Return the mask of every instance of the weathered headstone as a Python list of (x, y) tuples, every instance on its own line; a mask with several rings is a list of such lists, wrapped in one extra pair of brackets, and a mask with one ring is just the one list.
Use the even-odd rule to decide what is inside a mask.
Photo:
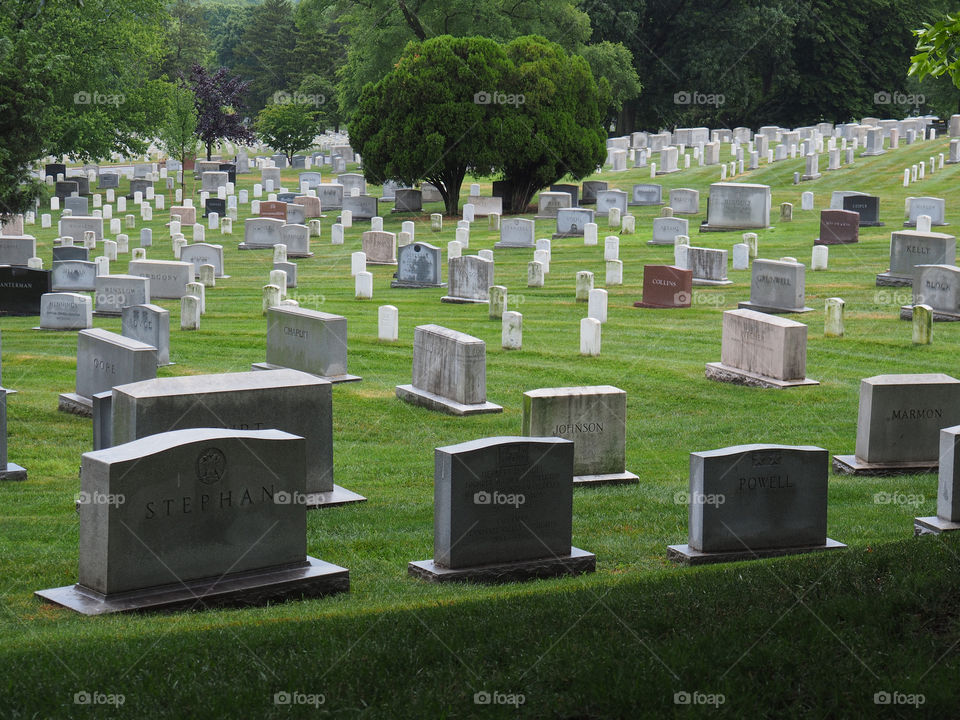
[(670, 205), (673, 209), (675, 214), (698, 214), (700, 210), (700, 204), (699, 191), (686, 188), (675, 188), (670, 190), (669, 198), (670, 200)]
[(36, 257), (36, 239), (32, 236), (23, 235), (19, 236), (0, 236), (0, 265), (6, 265), (22, 267), (28, 267), (30, 258)]
[(771, 188), (765, 185), (740, 183), (713, 183), (710, 188), (706, 222), (701, 226), (701, 230), (717, 230), (721, 231), (759, 229), (766, 228), (770, 226)]
[(941, 198), (929, 197), (914, 197), (909, 199), (908, 206), (908, 218), (904, 223), (905, 227), (917, 226), (917, 218), (922, 215), (930, 216), (932, 226), (939, 226), (948, 225), (945, 221), (945, 200)]
[(180, 261), (193, 264), (193, 277), (199, 277), (201, 265), (213, 265), (216, 278), (229, 278), (224, 273), (223, 248), (220, 244), (196, 243), (182, 247), (180, 254)]
[(557, 214), (557, 230), (553, 236), (554, 238), (577, 237), (584, 237), (584, 229), (587, 224), (594, 222), (594, 210), (583, 208), (561, 208)]
[(363, 233), (361, 237), (362, 249), (366, 256), (367, 263), (374, 265), (397, 265), (397, 249), (396, 234), (391, 232), (377, 231), (368, 231)]
[(94, 278), (94, 314), (100, 316), (121, 315), (124, 308), (134, 305), (139, 305), (149, 303), (151, 299), (149, 278), (122, 274), (115, 275), (99, 275)]
[(151, 345), (157, 349), (157, 360), (158, 366), (166, 366), (171, 364), (169, 356), (170, 344), (169, 338), (170, 330), (169, 311), (159, 306), (148, 303), (133, 305), (128, 305), (121, 310), (121, 335)]
[(486, 365), (485, 342), (474, 337), (436, 325), (425, 325), (415, 327), (412, 384), (396, 386), (396, 396), (407, 402), (454, 415), (465, 415), (502, 412), (502, 407), (486, 401)]
[(659, 217), (653, 219), (652, 239), (646, 244), (651, 245), (674, 245), (676, 236), (680, 235), (689, 236), (689, 222), (686, 218), (668, 217)]
[(404, 288), (446, 287), (441, 278), (442, 268), (441, 249), (429, 244), (420, 242), (414, 242), (398, 248), (398, 267), (390, 287)]
[(631, 198), (629, 204), (631, 206), (656, 206), (663, 205), (663, 198), (662, 194), (663, 188), (660, 184), (642, 183), (633, 185)]
[(728, 257), (727, 250), (689, 246), (686, 252), (686, 259), (684, 267), (693, 273), (693, 285), (714, 286), (733, 284), (727, 277)]
[(409, 574), (430, 581), (457, 581), (498, 582), (594, 572), (596, 557), (572, 546), (573, 483), (572, 478), (574, 447), (570, 441), (557, 438), (494, 437), (438, 448), (435, 455), (434, 500), (434, 556), (432, 560), (409, 563)]
[(463, 256), (448, 258), (448, 295), (441, 298), (441, 302), (454, 303), (468, 303), (487, 304), (489, 300), (488, 289), (494, 284), (494, 262), (477, 256)]
[(177, 261), (151, 260), (142, 260), (130, 261), (128, 274), (150, 279), (150, 294), (152, 298), (178, 299), (185, 294), (186, 284), (194, 279), (194, 268), (192, 263)]
[(530, 219), (512, 217), (501, 220), (500, 230), (500, 241), (495, 244), (494, 248), (535, 248), (535, 221)]
[(253, 370), (268, 370), (289, 368), (312, 374), (332, 383), (360, 381), (360, 377), (347, 373), (347, 322), (346, 317), (298, 307), (278, 307), (267, 309), (266, 362), (252, 365)]
[(766, 313), (807, 313), (813, 309), (805, 305), (805, 267), (802, 263), (776, 260), (757, 259), (753, 262), (751, 280), (751, 297), (749, 301), (739, 303), (738, 307)]

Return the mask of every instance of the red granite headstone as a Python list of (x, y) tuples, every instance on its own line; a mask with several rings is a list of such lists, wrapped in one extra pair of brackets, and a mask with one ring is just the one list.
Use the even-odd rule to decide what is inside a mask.
[(687, 308), (691, 306), (693, 272), (673, 266), (653, 265), (645, 265), (643, 280), (643, 298), (641, 302), (634, 303), (635, 307), (654, 308)]

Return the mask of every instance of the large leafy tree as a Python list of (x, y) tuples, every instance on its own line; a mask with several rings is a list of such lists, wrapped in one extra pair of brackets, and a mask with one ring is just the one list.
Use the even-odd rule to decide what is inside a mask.
[(291, 165), (293, 156), (296, 152), (308, 149), (313, 145), (320, 128), (316, 106), (293, 98), (292, 102), (280, 101), (268, 105), (259, 112), (255, 125), (255, 130), (260, 139), (270, 147), (285, 154)]
[(183, 76), (188, 74), (193, 65), (208, 65), (213, 55), (211, 48), (207, 22), (199, 0), (174, 0), (169, 6), (169, 14), (165, 41), (166, 51), (161, 69), (172, 82)]
[(491, 121), (491, 106), (475, 102), (479, 94), (501, 90), (510, 70), (510, 63), (500, 45), (486, 38), (441, 36), (421, 42), (409, 43), (394, 69), (375, 84), (368, 84), (362, 92), (358, 108), (350, 124), (351, 143), (363, 156), (366, 176), (375, 183), (394, 178), (410, 185), (424, 179), (435, 185), (442, 196), (448, 214), (457, 215), (460, 189), (467, 170), (483, 175), (492, 173), (499, 163), (499, 126)]
[(234, 51), (239, 60), (235, 70), (249, 82), (249, 101), (252, 108), (263, 107), (274, 93), (294, 88), (299, 74), (297, 48), (299, 33), (295, 23), (293, 6), (289, 0), (267, 0), (252, 10), (240, 43)]
[(525, 212), (533, 194), (568, 175), (577, 180), (593, 172), (604, 160), (606, 131), (603, 124), (605, 108), (589, 65), (583, 57), (568, 55), (562, 47), (536, 35), (516, 38), (506, 46), (506, 52), (511, 64), (506, 84), (509, 89), (503, 105), (485, 105), (492, 115), (484, 121), (501, 129), (497, 145), (500, 155), (498, 166), (508, 183), (510, 195), (505, 201), (505, 211)]
[(158, 138), (160, 145), (168, 155), (180, 161), (183, 167), (188, 159), (196, 154), (199, 142), (196, 132), (198, 119), (194, 93), (181, 79), (177, 84), (170, 84), (168, 92), (165, 120), (159, 131)]
[(161, 0), (29, 0), (0, 2), (0, 215), (14, 214), (31, 208), (39, 187), (30, 178), (30, 166), (44, 155), (69, 156), (79, 160), (100, 160), (115, 152), (130, 155), (142, 154), (161, 119), (155, 109), (162, 101), (164, 86), (155, 78), (162, 53), (164, 14)]
[(228, 140), (251, 145), (255, 140), (254, 134), (244, 122), (242, 112), (245, 107), (245, 95), (249, 85), (236, 76), (231, 76), (227, 68), (222, 67), (210, 74), (203, 66), (195, 65), (191, 71), (190, 81), (197, 113), (197, 121), (196, 134), (206, 148), (207, 159), (211, 158), (213, 145), (222, 140)]

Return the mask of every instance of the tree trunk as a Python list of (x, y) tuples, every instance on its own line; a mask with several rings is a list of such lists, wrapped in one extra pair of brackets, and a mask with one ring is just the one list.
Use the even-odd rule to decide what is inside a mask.
[(206, 145), (207, 153), (206, 158), (208, 161), (211, 159), (212, 153), (212, 143), (208, 142)]

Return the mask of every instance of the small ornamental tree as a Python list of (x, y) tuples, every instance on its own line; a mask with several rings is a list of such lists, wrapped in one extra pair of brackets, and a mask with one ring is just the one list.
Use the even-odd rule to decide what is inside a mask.
[(213, 145), (222, 140), (228, 140), (252, 145), (255, 141), (254, 133), (243, 123), (241, 112), (245, 107), (244, 99), (249, 85), (238, 77), (229, 75), (227, 68), (222, 67), (212, 74), (200, 65), (193, 65), (190, 77), (190, 83), (194, 93), (197, 116), (197, 136), (207, 149), (206, 158), (211, 159)]
[(181, 80), (178, 84), (169, 86), (166, 117), (158, 136), (159, 144), (168, 155), (180, 161), (182, 167), (186, 165), (187, 159), (196, 155), (199, 143), (197, 135), (197, 113), (191, 89)]
[(500, 86), (509, 69), (509, 63), (503, 50), (495, 41), (478, 37), (439, 36), (422, 42), (410, 42), (393, 70), (376, 83), (365, 85), (349, 128), (351, 143), (363, 156), (365, 176), (374, 183), (394, 179), (409, 185), (425, 180), (437, 187), (444, 201), (447, 214), (457, 216), (460, 190), (467, 169), (478, 175), (489, 175), (498, 167), (502, 151), (496, 143), (499, 133), (497, 125), (491, 122), (490, 106), (485, 103)]
[(311, 104), (297, 101), (295, 97), (291, 102), (279, 101), (267, 106), (259, 113), (254, 127), (257, 135), (267, 145), (277, 151), (284, 153), (292, 166), (292, 157), (297, 151), (306, 150), (312, 146), (321, 129), (317, 109)]

